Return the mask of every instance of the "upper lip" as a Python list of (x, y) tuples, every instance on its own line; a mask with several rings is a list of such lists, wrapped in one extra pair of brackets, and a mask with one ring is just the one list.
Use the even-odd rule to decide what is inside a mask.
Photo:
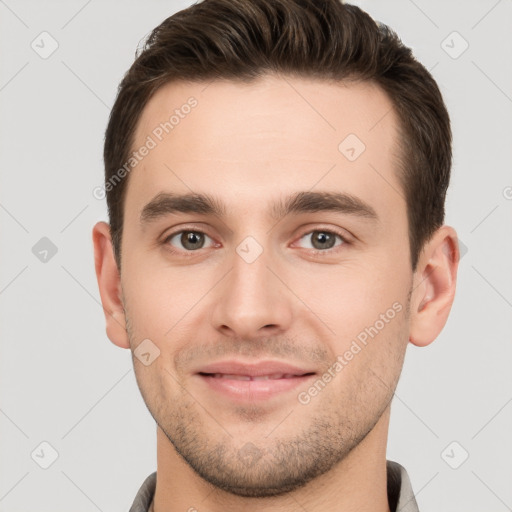
[(254, 363), (244, 363), (236, 361), (222, 361), (201, 367), (197, 373), (236, 375), (241, 375), (255, 377), (276, 374), (284, 374), (301, 375), (315, 373), (313, 370), (296, 366), (283, 362), (272, 360), (265, 360)]

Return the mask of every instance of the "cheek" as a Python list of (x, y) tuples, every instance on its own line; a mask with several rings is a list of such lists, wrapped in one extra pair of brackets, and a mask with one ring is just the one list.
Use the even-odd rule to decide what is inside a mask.
[(376, 257), (371, 260), (362, 261), (348, 260), (336, 265), (313, 265), (299, 273), (291, 271), (287, 281), (295, 293), (302, 298), (310, 309), (330, 326), (337, 335), (353, 334), (376, 321), (380, 314), (391, 308), (395, 302), (403, 303), (406, 297), (408, 275), (383, 257)]
[(382, 409), (388, 402), (395, 390), (402, 367), (407, 343), (407, 319), (405, 315), (405, 308), (401, 309), (395, 302), (395, 308), (385, 309), (382, 317), (378, 316), (359, 329), (355, 329), (347, 338), (337, 338), (335, 352), (342, 369), (339, 373), (338, 383), (333, 390), (341, 399), (352, 400), (357, 404), (373, 404), (373, 410)]
[(165, 370), (169, 366), (162, 363), (166, 358), (166, 354), (162, 354), (149, 366), (145, 366), (137, 360), (134, 361), (134, 368), (137, 384), (144, 401), (149, 410), (155, 419), (161, 418), (161, 407), (166, 403), (171, 403), (175, 400), (169, 396), (175, 386), (169, 386), (165, 379), (171, 378)]
[[(387, 396), (387, 387), (396, 385), (408, 339), (408, 321), (406, 317), (408, 284), (406, 279), (407, 274), (381, 259), (382, 268), (376, 265), (364, 269), (360, 264), (345, 265), (336, 269), (332, 267), (308, 276), (303, 282), (301, 291), (307, 299), (308, 306), (332, 331), (325, 343), (328, 344), (333, 364), (338, 357), (343, 368), (338, 372), (340, 385), (335, 387), (342, 393), (342, 389), (350, 389), (354, 396), (361, 393), (372, 393), (371, 387), (366, 387), (369, 381), (381, 398)], [(388, 272), (380, 269), (387, 268)]]
[(133, 323), (139, 336), (165, 340), (175, 336), (175, 332), (186, 323), (191, 312), (195, 312), (196, 307), (211, 288), (211, 280), (215, 277), (206, 269), (193, 269), (185, 267), (173, 268), (168, 267), (160, 261), (152, 263), (126, 265), (126, 282), (123, 287), (129, 300), (130, 309)]

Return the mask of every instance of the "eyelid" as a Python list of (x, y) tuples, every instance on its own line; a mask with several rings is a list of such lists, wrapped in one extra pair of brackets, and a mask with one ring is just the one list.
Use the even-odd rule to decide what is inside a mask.
[(213, 239), (214, 237), (210, 235), (207, 228), (199, 227), (196, 225), (181, 225), (173, 228), (169, 231), (162, 235), (162, 240), (163, 242), (171, 237), (183, 232), (195, 232), (204, 234), (208, 236)]
[[(299, 240), (306, 235), (311, 234), (315, 232), (326, 232), (334, 234), (340, 237), (344, 244), (348, 244), (354, 242), (354, 237), (345, 230), (338, 228), (330, 226), (319, 226), (315, 225), (314, 227), (310, 227), (301, 232), (301, 234), (295, 240)], [(320, 252), (326, 252), (325, 250)]]

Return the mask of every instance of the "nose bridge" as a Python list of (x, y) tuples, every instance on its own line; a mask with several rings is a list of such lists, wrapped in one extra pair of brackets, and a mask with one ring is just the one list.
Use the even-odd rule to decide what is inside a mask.
[(289, 299), (282, 289), (282, 284), (266, 266), (272, 267), (271, 251), (266, 249), (251, 237), (247, 237), (237, 247), (232, 257), (232, 268), (217, 295), (212, 318), (215, 328), (239, 336), (249, 338), (284, 330), (288, 327), (291, 320), (291, 307)]
[(252, 255), (247, 260), (244, 255), (239, 255), (243, 246), (238, 246), (236, 255), (233, 259), (233, 269), (231, 273), (231, 284), (233, 295), (237, 297), (238, 301), (247, 303), (252, 302), (258, 302), (266, 296), (271, 294), (270, 284), (268, 283), (269, 273), (267, 266), (269, 264), (268, 251), (265, 251), (256, 256), (251, 254), (253, 250), (250, 246), (247, 255)]

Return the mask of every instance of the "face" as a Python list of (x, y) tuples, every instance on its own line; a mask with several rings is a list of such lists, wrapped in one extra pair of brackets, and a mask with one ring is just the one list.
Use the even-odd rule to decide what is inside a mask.
[(132, 351), (145, 339), (148, 365), (133, 357), (138, 386), (151, 413), (173, 447), (202, 478), (227, 491), (242, 496), (271, 496), (295, 489), (340, 463), (365, 438), (386, 411), (397, 384), (408, 339), (408, 307), (412, 282), (405, 202), (397, 176), (397, 121), (388, 98), (377, 86), (367, 83), (335, 84), (311, 80), (267, 76), (248, 85), (229, 82), (170, 84), (160, 89), (145, 108), (137, 129), (133, 150), (153, 146), (131, 172), (127, 185), (122, 250), (122, 299)]

